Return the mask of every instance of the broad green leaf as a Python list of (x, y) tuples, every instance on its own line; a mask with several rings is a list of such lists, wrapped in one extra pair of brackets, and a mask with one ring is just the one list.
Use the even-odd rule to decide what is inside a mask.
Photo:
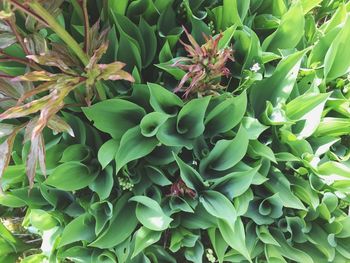
[(72, 191), (81, 189), (87, 186), (96, 178), (97, 174), (93, 174), (88, 167), (78, 162), (67, 162), (56, 167), (46, 180), (45, 183), (48, 185), (53, 186), (59, 189), (67, 191)]
[(311, 51), (309, 56), (308, 57), (308, 66), (311, 67), (318, 67), (323, 65), (324, 63), (325, 57), (332, 43), (337, 35), (338, 35), (342, 28), (340, 27), (336, 27), (328, 32), (328, 33), (324, 35), (317, 41), (315, 45)]
[(222, 263), (224, 259), (225, 253), (228, 247), (228, 245), (222, 236), (217, 228), (210, 228), (212, 229), (208, 229), (208, 234), (216, 255), (218, 258), (219, 263)]
[(150, 92), (150, 103), (156, 112), (157, 111), (162, 112), (168, 114), (172, 116), (176, 115), (178, 113), (179, 109), (183, 104), (182, 100), (177, 96), (164, 88), (158, 84), (148, 83), (148, 85)]
[(91, 155), (91, 151), (87, 146), (79, 144), (75, 144), (77, 145), (72, 145), (65, 149), (64, 151), (61, 159), (60, 162), (67, 162), (74, 161), (83, 162), (88, 160), (88, 159)]
[(224, 239), (228, 245), (237, 251), (242, 255), (250, 262), (252, 262), (251, 257), (247, 248), (246, 244), (246, 240), (244, 226), (240, 217), (239, 217), (232, 223), (230, 223), (224, 220), (220, 219), (218, 221), (218, 226), (221, 234)]
[(205, 118), (204, 124), (206, 128), (205, 133), (208, 136), (212, 136), (216, 134), (226, 132), (233, 128), (238, 124), (239, 124), (243, 117), (245, 113), (247, 104), (247, 97), (246, 92), (241, 92), (243, 93), (236, 97), (229, 97), (222, 101), (217, 106), (210, 110)]
[(116, 155), (116, 173), (118, 173), (122, 167), (131, 161), (136, 160), (143, 157), (152, 152), (158, 143), (158, 140), (154, 138), (145, 137), (141, 134), (141, 130), (139, 126), (133, 128), (128, 130), (121, 139), (119, 148)]
[(187, 186), (192, 189), (197, 191), (201, 189), (203, 186), (203, 181), (201, 177), (198, 173), (197, 171), (187, 164), (177, 156), (173, 153), (174, 158), (179, 168), (180, 172), (181, 179), (185, 182), (186, 186)]
[(305, 138), (311, 136), (315, 131), (320, 122), (323, 110), (326, 102), (331, 93), (319, 94), (307, 93), (309, 94), (304, 94), (298, 97), (290, 102), (286, 105), (286, 114), (289, 119), (294, 120), (304, 120), (304, 125), (300, 132), (298, 132), (298, 138)]
[(144, 116), (144, 117), (141, 121), (140, 126), (141, 130), (141, 134), (146, 137), (151, 137), (155, 136), (158, 131), (159, 127), (165, 123), (169, 117), (170, 116), (161, 112), (152, 112), (148, 114)]
[(285, 239), (283, 235), (280, 230), (272, 229), (270, 231), (272, 235), (276, 240), (278, 242), (280, 246), (278, 249), (282, 255), (294, 261), (299, 262), (310, 263), (314, 263), (314, 262), (310, 256), (306, 253), (298, 249), (292, 247)]
[(98, 129), (102, 131), (110, 134), (115, 140), (120, 140), (124, 133), (131, 128), (137, 125), (141, 120), (145, 113), (144, 109), (137, 105), (131, 102), (125, 100), (119, 99), (110, 99), (97, 103), (92, 106), (87, 108), (83, 108), (83, 111), (89, 120), (94, 122), (94, 126)]
[(309, 12), (311, 10), (318, 6), (322, 1), (323, 0), (301, 0), (301, 4), (304, 12), (303, 13), (305, 14)]
[(189, 139), (195, 138), (201, 135), (205, 128), (204, 123), (203, 123), (206, 110), (208, 106), (211, 97), (208, 96), (203, 98), (193, 99), (184, 105), (184, 106), (180, 111), (177, 118), (177, 131), (185, 137)]
[(162, 231), (168, 228), (170, 223), (173, 219), (167, 216), (163, 211), (159, 204), (155, 201), (145, 196), (135, 196), (131, 198), (130, 197), (129, 201), (133, 201), (138, 203), (136, 209), (136, 216), (140, 223), (146, 227), (151, 230), (158, 231)]
[(109, 7), (111, 11), (116, 13), (119, 14), (124, 15), (126, 8), (128, 4), (128, 0), (110, 0), (108, 3)]
[(262, 45), (263, 50), (266, 51), (276, 52), (280, 49), (290, 49), (295, 47), (299, 42), (303, 36), (304, 32), (304, 24), (305, 22), (303, 13), (303, 9), (299, 1), (296, 1), (291, 7), (286, 14), (283, 15), (279, 26), (275, 32), (265, 39)]
[(304, 210), (306, 209), (302, 202), (293, 194), (290, 188), (290, 184), (288, 180), (281, 172), (276, 169), (272, 169), (274, 170), (270, 172), (269, 180), (264, 184), (268, 189), (274, 193), (278, 193), (279, 195), (280, 200), (283, 204), (283, 206), (296, 209)]
[[(89, 246), (96, 247), (102, 249), (111, 248), (121, 243), (129, 237), (133, 232), (137, 225), (137, 219), (135, 216), (135, 205), (126, 201), (130, 196), (126, 194), (120, 197), (116, 203), (113, 208), (113, 216), (110, 221), (109, 225), (106, 229), (96, 240), (92, 242)], [(115, 229), (119, 229), (116, 233)]]
[(350, 15), (348, 14), (345, 22), (342, 29), (337, 36), (336, 36), (327, 52), (325, 57), (324, 68), (324, 74), (327, 80), (332, 80), (350, 72), (350, 51), (346, 48), (346, 44), (350, 38)]
[(348, 165), (333, 161), (328, 161), (318, 166), (317, 173), (323, 176), (328, 176), (327, 180), (334, 181), (338, 179), (346, 179), (346, 178), (350, 179), (350, 169), (349, 165)]
[(112, 218), (113, 214), (113, 207), (111, 203), (107, 201), (103, 201), (105, 202), (100, 202), (92, 204), (90, 208), (91, 208), (90, 213), (93, 216), (95, 220), (95, 231), (96, 235), (99, 235), (104, 228), (108, 221)]
[(287, 100), (291, 93), (297, 77), (302, 57), (306, 54), (306, 50), (302, 51), (296, 52), (284, 58), (277, 66), (274, 72), (271, 77), (263, 79), (263, 80), (252, 86), (250, 96), (251, 104), (255, 111), (256, 116), (259, 116), (263, 111), (266, 105), (266, 101), (270, 101), (275, 107), (278, 103), (282, 103)]
[(219, 218), (231, 223), (235, 222), (236, 218), (237, 217), (235, 208), (229, 199), (222, 194), (216, 191), (209, 190), (205, 191), (204, 191), (199, 200), (207, 211), (208, 213), (217, 218)]
[(263, 157), (275, 163), (277, 163), (273, 152), (270, 147), (262, 143), (257, 140), (249, 141), (248, 154), (249, 155), (254, 158), (259, 158)]
[(268, 244), (274, 245), (276, 246), (280, 246), (279, 244), (273, 237), (269, 231), (268, 227), (263, 225), (264, 226), (260, 226), (256, 227), (256, 233), (259, 238), (263, 243)]
[(220, 178), (214, 180), (214, 185), (213, 183), (212, 188), (224, 194), (230, 198), (231, 199), (232, 199), (239, 196), (249, 189), (249, 188), (252, 183), (254, 177), (257, 173), (260, 168), (260, 166), (253, 168), (246, 171), (234, 172), (226, 175)]
[(349, 134), (350, 124), (350, 119), (346, 118), (324, 117), (321, 121), (314, 134), (314, 136), (319, 137), (326, 136), (335, 137)]
[(57, 221), (53, 215), (46, 211), (39, 209), (31, 209), (29, 213), (29, 220), (31, 224), (32, 225), (38, 229), (42, 231), (48, 230), (53, 228), (57, 226), (59, 222)]
[(135, 247), (133, 252), (132, 257), (134, 257), (146, 248), (155, 243), (158, 242), (161, 236), (162, 232), (154, 231), (151, 230), (143, 226), (135, 233)]
[(223, 171), (229, 169), (235, 165), (245, 156), (249, 142), (246, 130), (242, 126), (238, 131), (236, 136), (231, 140), (219, 140), (211, 151), (206, 158), (203, 159), (200, 164), (200, 169), (202, 173), (206, 170), (212, 169), (218, 171)]
[(239, 15), (237, 5), (237, 1), (235, 0), (225, 0), (223, 1), (222, 12), (222, 20), (221, 29), (223, 30), (234, 25), (242, 26), (242, 22)]
[(111, 140), (106, 141), (101, 147), (98, 152), (98, 159), (100, 164), (101, 164), (103, 170), (112, 160), (114, 160), (119, 147), (119, 141), (118, 141), (114, 139), (109, 139)]
[(100, 199), (100, 200), (104, 200), (106, 199), (110, 196), (113, 186), (113, 170), (111, 166), (107, 166), (101, 173), (89, 186), (89, 187), (92, 191), (96, 192)]
[(63, 231), (61, 239), (58, 247), (60, 247), (76, 242), (84, 241), (91, 242), (95, 237), (94, 225), (91, 216), (85, 213), (81, 215), (69, 222), (65, 227)]
[(157, 48), (157, 40), (153, 29), (143, 18), (140, 19), (139, 28), (145, 44), (145, 52), (142, 52), (143, 58), (143, 65), (142, 65), (144, 68), (151, 64), (156, 54)]
[(261, 133), (263, 133), (267, 128), (268, 130), (268, 126), (266, 126), (260, 123), (259, 120), (251, 117), (244, 117), (242, 120), (242, 124), (245, 129), (246, 129), (248, 136), (249, 140), (257, 140)]

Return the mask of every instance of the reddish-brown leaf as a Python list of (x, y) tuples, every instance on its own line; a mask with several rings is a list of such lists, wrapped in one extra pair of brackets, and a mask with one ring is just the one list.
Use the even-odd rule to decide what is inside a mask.
[(73, 130), (70, 125), (66, 122), (60, 117), (58, 115), (54, 115), (54, 116), (50, 118), (47, 125), (49, 128), (58, 133), (65, 132), (66, 132), (73, 137), (74, 137), (74, 133)]

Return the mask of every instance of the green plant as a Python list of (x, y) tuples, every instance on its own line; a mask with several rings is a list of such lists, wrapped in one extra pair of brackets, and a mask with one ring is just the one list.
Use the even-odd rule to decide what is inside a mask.
[[(0, 262), (44, 262), (240, 262), (329, 262), (344, 263), (350, 260), (349, 206), (350, 142), (350, 78), (350, 52), (345, 46), (350, 40), (350, 2), (338, 0), (295, 1), (275, 0), (137, 1), (120, 0), (98, 1), (23, 1), (12, 0), (1, 3), (0, 40), (0, 98), (1, 116), (12, 116), (0, 122), (0, 168), (4, 171), (1, 179), (0, 208)], [(16, 116), (17, 103), (47, 103), (46, 98), (51, 98), (53, 105), (45, 116), (30, 114)], [(36, 161), (35, 151), (43, 171), (31, 166), (31, 180), (26, 179), (28, 156)], [(208, 66), (204, 57), (208, 53), (220, 62)], [(61, 100), (54, 95), (62, 90), (67, 93)], [(32, 137), (33, 131), (40, 131), (40, 137)], [(31, 150), (34, 144), (38, 151)]]

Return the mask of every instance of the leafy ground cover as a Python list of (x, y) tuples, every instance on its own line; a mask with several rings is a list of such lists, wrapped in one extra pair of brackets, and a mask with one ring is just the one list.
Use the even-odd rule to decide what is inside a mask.
[(343, 263), (350, 262), (350, 90), (350, 2), (343, 0), (182, 0), (47, 0), (2, 0), (0, 7), (0, 262), (160, 262), (264, 262)]

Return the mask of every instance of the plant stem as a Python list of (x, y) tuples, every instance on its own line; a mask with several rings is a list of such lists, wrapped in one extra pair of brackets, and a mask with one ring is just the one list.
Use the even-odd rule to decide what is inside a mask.
[(80, 46), (72, 37), (56, 20), (51, 14), (36, 1), (30, 1), (29, 4), (30, 8), (44, 19), (51, 29), (69, 46), (85, 66), (87, 65), (89, 61), (88, 57), (84, 52)]
[(14, 22), (14, 18), (12, 17), (7, 20), (6, 21), (8, 25), (9, 25), (17, 40), (26, 55), (30, 55), (29, 51), (24, 42), (22, 37), (19, 33), (17, 29), (17, 27), (15, 23)]
[(39, 22), (46, 26), (48, 26), (48, 24), (39, 16), (24, 6), (23, 4), (19, 3), (15, 0), (10, 0), (8, 1), (18, 9), (31, 16), (32, 16)]
[(87, 54), (89, 52), (90, 46), (90, 36), (89, 29), (90, 29), (88, 13), (87, 6), (87, 0), (82, 0), (81, 6), (82, 8), (84, 20), (84, 50)]

